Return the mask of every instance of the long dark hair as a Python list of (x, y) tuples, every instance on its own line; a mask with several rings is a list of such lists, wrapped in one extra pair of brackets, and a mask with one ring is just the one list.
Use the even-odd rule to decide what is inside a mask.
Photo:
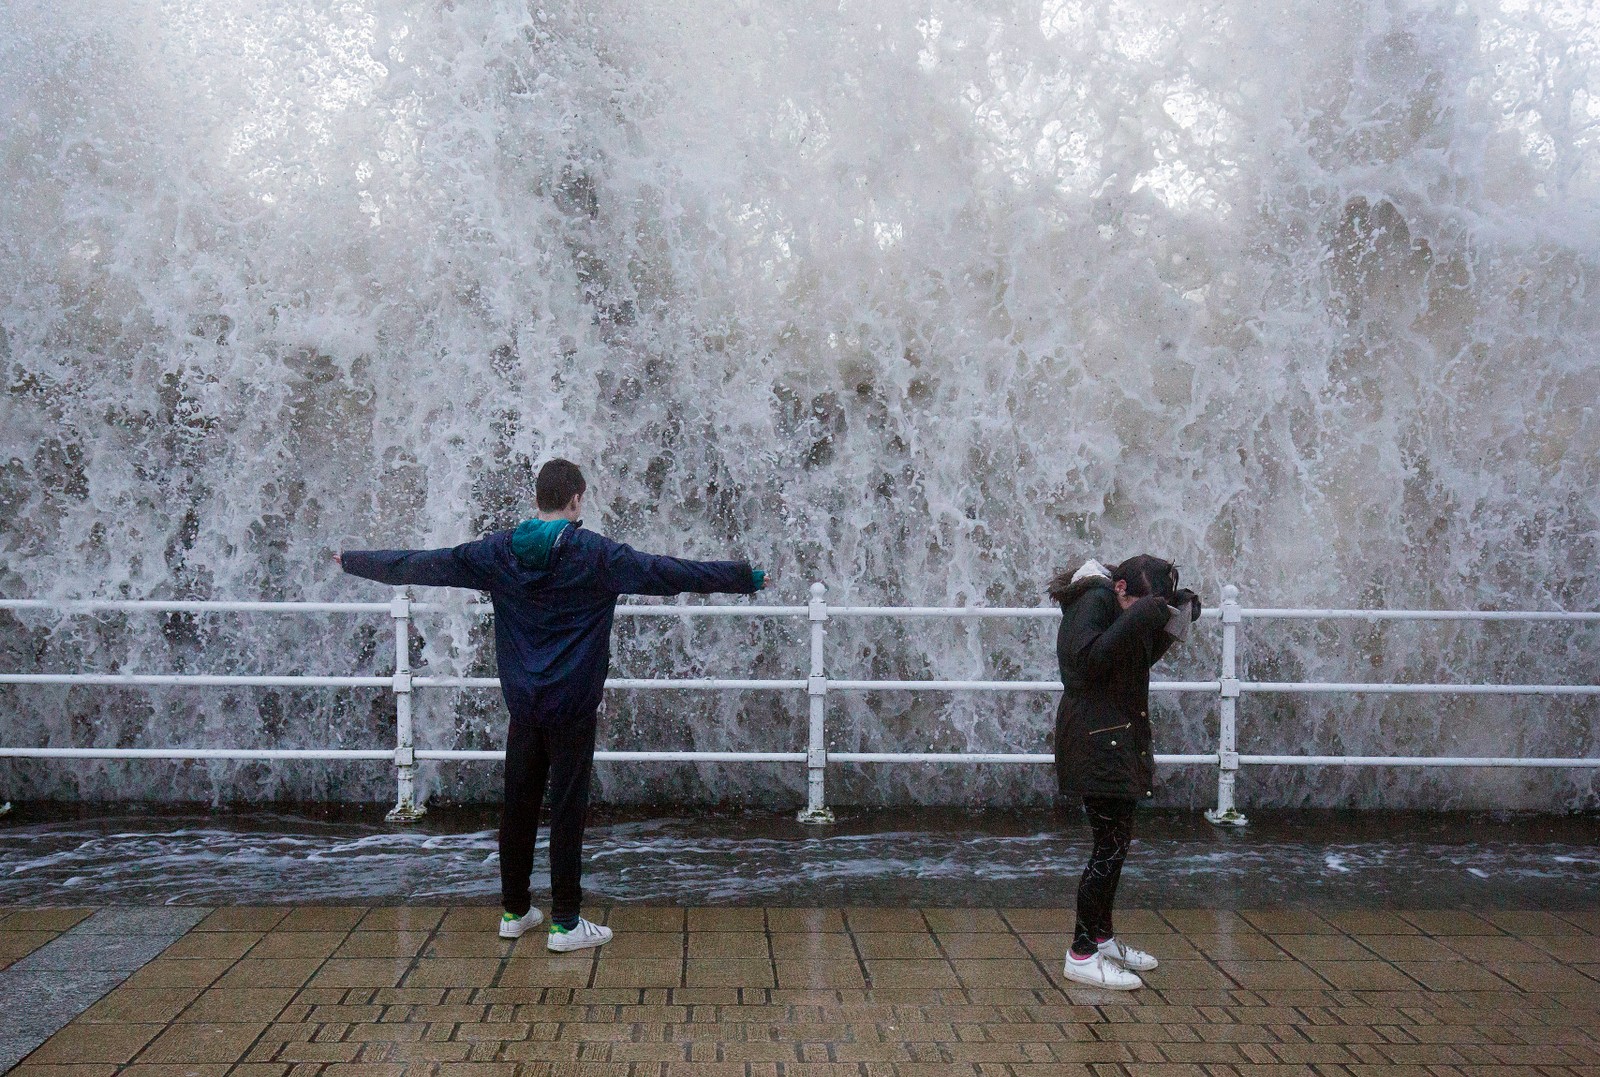
[(1134, 597), (1144, 597), (1150, 595), (1169, 597), (1178, 588), (1178, 569), (1174, 563), (1146, 554), (1142, 554), (1125, 560), (1116, 566), (1107, 566), (1113, 579), (1125, 581), (1127, 594)]
[(1047, 591), (1051, 599), (1059, 604), (1064, 603), (1068, 596), (1068, 591), (1072, 584), (1075, 570), (1060, 570), (1052, 576), (1047, 585)]
[[(1178, 587), (1178, 569), (1174, 563), (1142, 553), (1118, 563), (1102, 563), (1113, 582), (1120, 580), (1125, 583), (1127, 595), (1135, 597), (1151, 595), (1170, 596)], [(1061, 570), (1048, 581), (1047, 590), (1051, 598), (1058, 603), (1066, 601), (1073, 583), (1074, 570)]]

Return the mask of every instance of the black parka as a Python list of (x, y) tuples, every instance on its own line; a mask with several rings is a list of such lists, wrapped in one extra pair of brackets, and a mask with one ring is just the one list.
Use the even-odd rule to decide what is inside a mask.
[(1060, 598), (1064, 616), (1058, 635), (1058, 659), (1065, 690), (1056, 714), (1055, 759), (1059, 792), (1068, 798), (1086, 795), (1140, 798), (1153, 796), (1153, 748), (1148, 698), (1150, 669), (1165, 653), (1174, 639), (1164, 630), (1173, 611), (1160, 596), (1146, 596), (1123, 611), (1110, 579), (1094, 575), (1072, 583)]

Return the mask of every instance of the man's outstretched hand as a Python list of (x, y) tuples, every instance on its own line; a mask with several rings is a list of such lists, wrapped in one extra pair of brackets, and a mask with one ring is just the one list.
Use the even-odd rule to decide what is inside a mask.
[(336, 550), (332, 555), (333, 560), (342, 570), (342, 552)]

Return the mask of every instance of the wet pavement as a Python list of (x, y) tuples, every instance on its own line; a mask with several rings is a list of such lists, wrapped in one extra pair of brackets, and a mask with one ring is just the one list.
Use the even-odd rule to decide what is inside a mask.
[(618, 932), (605, 950), (551, 955), (537, 930), (514, 942), (496, 937), (497, 910), (480, 906), (283, 906), (218, 908), (6, 909), (0, 922), (0, 1068), (17, 1062), (14, 1077), (556, 1077), (973, 1077), (1234, 1076), (1276, 1074), (1578, 1077), (1600, 1068), (1600, 911), (1506, 911), (1157, 908), (1123, 913), (1118, 934), (1162, 959), (1139, 992), (1084, 989), (1059, 975), (1071, 914), (1063, 908), (719, 907), (616, 906), (591, 911)]
[(1258, 813), (1244, 829), (1215, 829), (1196, 812), (1141, 810), (1119, 900), (1119, 932), (1163, 959), (1136, 994), (1097, 993), (1062, 980), (1060, 970), (1087, 833), (1075, 812), (845, 811), (834, 826), (812, 828), (776, 812), (600, 813), (589, 833), (586, 879), (590, 916), (615, 926), (618, 939), (600, 953), (549, 955), (538, 933), (513, 942), (496, 937), (497, 870), (493, 810), (436, 810), (418, 826), (384, 824), (379, 807), (311, 806), (280, 812), (21, 806), (0, 825), (0, 1065), (27, 1077), (344, 1077), (737, 1074), (742, 1077), (1135, 1074), (1590, 1074), (1600, 1070), (1600, 820), (1593, 816), (1320, 812)]

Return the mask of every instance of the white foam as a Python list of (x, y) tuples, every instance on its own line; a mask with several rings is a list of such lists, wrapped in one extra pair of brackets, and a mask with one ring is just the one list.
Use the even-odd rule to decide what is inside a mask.
[[(1600, 142), (1587, 135), (1600, 83), (1598, 16), (1585, 4), (1390, 2), (1213, 5), (1180, 0), (800, 6), (657, 0), (247, 7), (221, 0), (9, 3), (0, 12), (0, 370), (1, 592), (11, 595), (382, 597), (332, 570), (334, 547), (449, 544), (527, 513), (529, 464), (555, 452), (583, 461), (593, 482), (591, 523), (638, 545), (696, 556), (744, 556), (780, 572), (776, 600), (795, 601), (814, 577), (851, 602), (1038, 604), (1055, 568), (1147, 550), (1173, 558), (1210, 601), (1231, 581), (1254, 603), (1465, 607), (1591, 607), (1600, 451), (1593, 341), (1600, 338)], [(27, 688), (4, 696), (17, 743), (388, 746), (388, 709), (361, 692), (85, 692)], [(105, 618), (90, 624), (33, 617), (0, 626), (4, 668), (350, 672), (387, 663), (386, 621)], [(1362, 699), (1242, 703), (1245, 738), (1278, 749), (1564, 755), (1590, 743), (1593, 703)], [(1595, 630), (1252, 627), (1243, 659), (1262, 678), (1592, 677)], [(9, 796), (383, 799), (393, 779), (383, 767), (48, 763), (7, 765)], [(1591, 775), (1319, 769), (1244, 780), (1250, 803), (1594, 807)], [(831, 668), (874, 675), (1052, 675), (1048, 631), (931, 623), (831, 626)], [(836, 744), (1040, 750), (1051, 733), (1049, 701), (894, 696), (831, 704)], [(617, 697), (607, 721), (630, 746), (792, 747), (804, 742), (798, 699)], [(801, 631), (660, 623), (625, 630), (618, 672), (793, 675), (804, 654)], [(604, 795), (792, 802), (802, 794), (798, 769), (602, 767)], [(1043, 802), (1043, 771), (883, 768), (849, 779), (849, 796), (871, 801)], [(427, 690), (416, 697), (424, 745), (490, 747), (503, 735), (497, 701)], [(421, 657), (435, 674), (487, 671), (483, 633), (464, 615), (427, 618)], [(1204, 751), (1212, 703), (1159, 704), (1161, 750)], [(453, 796), (494, 797), (497, 770), (424, 767), (424, 782)], [(1170, 672), (1215, 677), (1215, 648), (1202, 633)], [(1168, 800), (1200, 803), (1209, 770), (1168, 777)]]

